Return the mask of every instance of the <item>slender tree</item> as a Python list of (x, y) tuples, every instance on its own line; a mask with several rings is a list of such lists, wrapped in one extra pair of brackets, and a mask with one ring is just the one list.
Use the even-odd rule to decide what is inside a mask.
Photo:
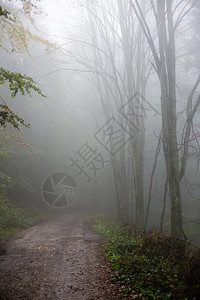
[[(96, 74), (96, 81), (103, 110), (106, 117), (109, 118), (114, 115), (124, 126), (126, 122), (119, 112), (118, 109), (130, 100), (130, 111), (134, 106), (135, 115), (132, 115), (132, 122), (137, 124), (137, 130), (131, 127), (131, 133), (134, 138), (128, 151), (131, 152), (131, 156), (127, 154), (127, 149), (124, 147), (116, 157), (111, 157), (118, 210), (122, 220), (128, 220), (130, 206), (135, 212), (135, 224), (137, 229), (142, 229), (144, 222), (144, 196), (143, 192), (144, 186), (144, 147), (145, 141), (143, 101), (145, 94), (145, 88), (147, 76), (146, 68), (145, 41), (141, 27), (134, 16), (129, 3), (123, 0), (118, 0), (116, 4), (109, 2), (101, 6), (100, 3), (87, 2), (84, 6), (87, 12), (88, 29), (91, 40), (94, 62), (93, 66)], [(133, 96), (137, 94), (141, 96), (141, 100)], [(145, 11), (145, 1), (143, 1), (143, 8)], [(134, 209), (133, 202), (135, 203)]]
[[(180, 167), (177, 128), (177, 107), (176, 84), (176, 58), (175, 33), (178, 27), (185, 16), (191, 9), (196, 1), (185, 4), (184, 1), (179, 1), (178, 3), (174, 4), (172, 0), (158, 0), (149, 2), (150, 7), (154, 15), (157, 33), (157, 37), (156, 42), (152, 36), (151, 30), (143, 13), (140, 2), (136, 0), (131, 2), (132, 7), (140, 23), (151, 51), (153, 55), (155, 64), (154, 67), (157, 73), (160, 82), (161, 98), (162, 128), (162, 142), (164, 154), (170, 195), (171, 205), (171, 235), (175, 237), (183, 237), (182, 218), (182, 204), (181, 197), (180, 182), (185, 172), (186, 163), (188, 156), (188, 140), (190, 135), (191, 123), (199, 105), (199, 98), (197, 99), (195, 104), (192, 105), (192, 100), (195, 92), (199, 84), (199, 77), (197, 80), (188, 99), (187, 108), (187, 122), (184, 140), (184, 151)], [(175, 20), (175, 12), (179, 9), (182, 4), (184, 4), (177, 17)]]

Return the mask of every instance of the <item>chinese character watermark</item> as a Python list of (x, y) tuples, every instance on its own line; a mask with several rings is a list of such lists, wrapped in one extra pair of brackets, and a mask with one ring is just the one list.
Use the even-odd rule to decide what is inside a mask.
[(160, 113), (153, 107), (153, 106), (150, 102), (146, 100), (146, 98), (141, 95), (141, 94), (137, 92), (124, 104), (123, 104), (119, 110), (119, 113), (123, 116), (126, 121), (126, 124), (131, 132), (134, 132), (134, 130), (140, 131), (140, 122), (142, 118), (147, 118), (146, 110), (147, 111), (154, 111), (156, 115)]
[(104, 168), (105, 164), (105, 163), (109, 162), (109, 160), (105, 160), (102, 154), (95, 148), (91, 146), (90, 145), (88, 141), (87, 141), (75, 152), (74, 157), (69, 157), (71, 164), (72, 168), (74, 165), (79, 171), (79, 175), (84, 175), (87, 179), (88, 182), (90, 182), (92, 178), (92, 176), (96, 176), (96, 175), (99, 170)]
[(120, 149), (121, 149), (129, 142), (131, 138), (133, 138), (128, 132), (121, 124), (121, 123), (117, 121), (114, 117), (111, 117), (94, 135), (95, 139), (112, 155), (115, 156)]
[[(133, 140), (135, 135), (136, 131), (140, 131), (141, 122), (141, 118), (146, 118), (147, 116), (146, 111), (154, 111), (156, 114), (159, 113), (141, 94), (137, 92), (125, 103), (121, 106), (118, 112), (121, 117), (120, 123), (115, 117), (112, 117), (108, 120), (105, 123), (93, 136), (98, 143), (110, 154), (114, 157), (129, 141)], [(73, 157), (69, 157), (72, 167), (76, 167), (78, 169), (79, 175), (84, 175), (88, 182), (90, 182), (93, 176), (96, 176), (97, 172), (104, 168), (105, 164), (110, 160), (105, 160), (102, 154), (95, 148), (90, 145), (88, 141), (87, 141), (75, 152)]]

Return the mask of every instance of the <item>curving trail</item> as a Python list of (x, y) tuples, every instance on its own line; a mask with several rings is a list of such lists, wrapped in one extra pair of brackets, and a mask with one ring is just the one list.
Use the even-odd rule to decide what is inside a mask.
[(102, 245), (103, 237), (92, 230), (93, 218), (89, 213), (72, 212), (64, 215), (55, 217), (38, 225), (32, 227), (19, 233), (9, 240), (0, 251), (0, 300), (15, 300), (19, 299), (26, 300), (43, 300), (47, 299), (58, 300), (86, 300), (103, 299), (105, 300), (118, 299), (115, 286), (107, 283), (109, 275), (109, 269), (102, 255)]

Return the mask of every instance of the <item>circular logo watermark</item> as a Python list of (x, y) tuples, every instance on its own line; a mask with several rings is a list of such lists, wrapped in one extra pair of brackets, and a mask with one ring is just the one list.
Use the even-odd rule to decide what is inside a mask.
[(77, 186), (73, 178), (70, 176), (64, 173), (60, 172), (49, 175), (44, 181), (42, 187), (42, 197), (45, 203), (52, 208), (57, 209), (65, 208), (66, 207), (70, 204), (72, 203), (76, 196), (77, 192)]

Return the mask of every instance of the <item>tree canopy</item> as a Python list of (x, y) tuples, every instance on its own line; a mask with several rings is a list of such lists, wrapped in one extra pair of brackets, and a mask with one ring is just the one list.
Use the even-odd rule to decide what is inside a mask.
[[(18, 20), (16, 16), (14, 18), (11, 16), (11, 12), (4, 8), (0, 6), (0, 18), (1, 30), (3, 31), (3, 35), (1, 37), (1, 41), (0, 45), (4, 50), (9, 51), (2, 45), (2, 41), (6, 34), (10, 40), (14, 51), (27, 52), (28, 50), (28, 45), (27, 43), (30, 38), (30, 34), (29, 30), (25, 30), (18, 32), (15, 25), (20, 24), (21, 29), (23, 27), (22, 23)], [(0, 85), (2, 86), (7, 84), (11, 93), (11, 97), (14, 98), (19, 92), (22, 96), (27, 95), (31, 96), (31, 92), (35, 91), (41, 96), (45, 97), (41, 90), (37, 87), (35, 81), (30, 77), (26, 75), (22, 75), (21, 73), (13, 72), (0, 67)], [(9, 124), (15, 128), (15, 129), (20, 130), (20, 125), (30, 127), (30, 124), (25, 123), (24, 119), (14, 112), (11, 107), (7, 105), (6, 100), (0, 94), (0, 126), (6, 128)], [(27, 32), (28, 34), (28, 41), (27, 38)], [(9, 29), (13, 28), (13, 30)]]

